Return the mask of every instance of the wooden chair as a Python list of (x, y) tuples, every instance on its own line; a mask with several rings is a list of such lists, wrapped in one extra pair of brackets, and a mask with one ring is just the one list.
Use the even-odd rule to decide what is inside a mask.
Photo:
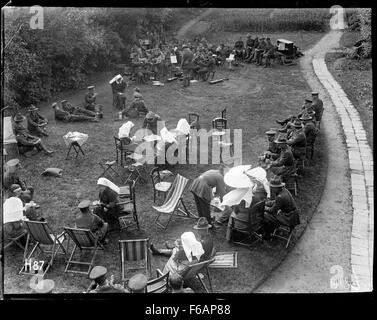
[(158, 277), (147, 282), (146, 293), (164, 293), (168, 292), (169, 288), (168, 284), (169, 282), (169, 271), (165, 274), (162, 273), (161, 270), (157, 269), (156, 272)]
[[(199, 262), (188, 267), (187, 272), (184, 277), (183, 280), (185, 281), (191, 279), (195, 277), (199, 280), (205, 291), (208, 293), (212, 292), (212, 285), (209, 271), (208, 266), (215, 261), (215, 258), (210, 259), (205, 261)], [(202, 279), (204, 275), (200, 272), (204, 272), (204, 270), (206, 274), (208, 279), (209, 285), (210, 290), (208, 290), (203, 280)]]
[(120, 230), (126, 229), (132, 226), (132, 222), (134, 222), (138, 230), (140, 230), (136, 206), (135, 180), (131, 180), (124, 186), (120, 187), (119, 197), (119, 201), (118, 203), (120, 215), (118, 219), (119, 219)]
[[(286, 245), (285, 248), (288, 248), (290, 242), (294, 231), (294, 228), (291, 228), (287, 226), (282, 225), (278, 225), (275, 229), (272, 235), (271, 241), (276, 237), (282, 239), (286, 241)], [(283, 233), (287, 234), (286, 235), (285, 237)]]
[[(43, 265), (43, 277), (52, 265), (55, 258), (60, 248), (65, 256), (66, 250), (63, 246), (64, 242), (66, 239), (65, 232), (57, 235), (52, 231), (46, 222), (34, 221), (24, 221), (28, 234), (25, 248), (24, 253), (24, 258), (23, 262), (24, 264), (19, 273), (22, 274), (33, 275), (35, 274), (31, 268), (27, 272), (27, 263), (36, 258), (35, 252), (37, 248), (44, 254), (46, 254), (50, 256), (46, 269)], [(27, 254), (28, 248), (30, 242), (34, 242), (35, 244), (28, 256)], [(50, 248), (43, 250), (42, 246), (46, 246)]]
[[(314, 152), (314, 147), (317, 134), (313, 139), (313, 140), (306, 144), (306, 157), (311, 159), (312, 160), (313, 160)], [(309, 153), (310, 151), (310, 155), (309, 157)]]
[(287, 189), (292, 192), (296, 197), (298, 193), (298, 180), (299, 174), (298, 176), (297, 171), (296, 162), (294, 162), (294, 169), (292, 173), (286, 176), (282, 176), (282, 179), (285, 184), (286, 189)]
[[(174, 216), (186, 218), (192, 218), (197, 219), (198, 217), (188, 211), (183, 201), (182, 196), (185, 190), (188, 183), (188, 179), (178, 174), (177, 175), (172, 186), (169, 191), (166, 198), (167, 198), (163, 205), (159, 206), (151, 206), (158, 211), (158, 215), (155, 220), (156, 224), (164, 229), (166, 229), (172, 218)], [(158, 220), (163, 213), (169, 215), (169, 219), (165, 225), (161, 224)], [(182, 205), (183, 209), (179, 207)]]
[[(64, 272), (69, 272), (85, 274), (89, 275), (89, 274), (94, 263), (95, 258), (97, 254), (98, 250), (104, 250), (103, 246), (98, 239), (89, 229), (85, 229), (71, 228), (65, 227), (64, 229), (66, 233), (69, 237), (74, 243), (74, 247), (71, 254), (66, 266)], [(82, 261), (77, 261), (73, 260), (75, 252), (78, 248), (81, 254), (83, 251), (88, 252), (94, 252), (91, 256), (90, 260)], [(74, 266), (88, 266), (87, 272), (70, 269), (71, 265)], [(69, 245), (69, 241), (67, 244), (67, 250)]]
[(191, 127), (191, 125), (195, 120), (198, 124), (199, 122), (200, 117), (199, 114), (195, 113), (194, 113), (189, 113), (188, 116), (188, 121)]
[(221, 130), (227, 129), (227, 119), (223, 118), (216, 118), (212, 120), (212, 128), (216, 130), (223, 131)]
[[(143, 239), (119, 240), (120, 253), (121, 263), (121, 278), (124, 285), (128, 281), (130, 277), (127, 277), (127, 271), (132, 270), (144, 270), (148, 278), (151, 273), (151, 262), (149, 244), (149, 238)], [(141, 267), (126, 267), (126, 262), (142, 262), (145, 264)]]
[[(255, 226), (252, 225), (252, 221), (242, 219), (235, 217), (231, 214), (230, 221), (230, 240), (232, 243), (250, 248), (257, 242), (262, 242), (262, 235), (256, 232), (261, 229), (262, 225), (263, 224), (259, 224)], [(260, 201), (253, 206), (252, 211), (249, 216), (249, 219), (256, 215), (259, 212), (264, 212), (265, 205), (265, 201)], [(243, 237), (237, 240), (236, 241), (235, 233)]]
[(172, 185), (172, 183), (164, 181), (161, 180), (159, 168), (158, 167), (154, 167), (150, 172), (150, 176), (152, 181), (153, 191), (153, 201), (155, 204), (156, 200), (156, 195), (159, 195), (159, 193), (163, 193), (164, 195), (164, 201), (166, 198), (167, 192), (168, 192)]
[(223, 119), (227, 119), (227, 109), (226, 108), (222, 110), (221, 117)]
[(115, 145), (116, 151), (116, 161), (119, 165), (119, 155), (120, 157), (120, 165), (123, 166), (123, 159), (130, 155), (134, 153), (137, 146), (137, 144), (132, 143), (131, 139), (127, 137), (120, 139), (118, 137), (114, 136)]

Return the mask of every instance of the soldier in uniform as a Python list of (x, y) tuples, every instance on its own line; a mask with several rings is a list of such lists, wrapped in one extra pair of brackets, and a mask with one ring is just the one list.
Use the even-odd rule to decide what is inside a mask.
[(254, 45), (254, 40), (251, 35), (252, 34), (247, 34), (246, 48), (245, 55), (245, 60), (246, 60), (250, 59), (253, 53)]
[(97, 116), (93, 117), (88, 116), (84, 115), (78, 115), (72, 114), (59, 108), (56, 102), (52, 104), (52, 108), (54, 109), (55, 120), (59, 120), (65, 122), (74, 122), (83, 121), (98, 122)]
[(97, 113), (98, 116), (102, 118), (103, 117), (102, 108), (100, 105), (96, 104), (96, 100), (97, 94), (94, 90), (95, 87), (94, 86), (90, 86), (86, 89), (88, 89), (88, 91), (85, 96), (85, 100), (84, 103), (85, 109), (92, 111)]
[(266, 132), (266, 134), (268, 142), (268, 148), (264, 154), (265, 158), (268, 159), (271, 157), (275, 157), (276, 158), (279, 156), (280, 152), (278, 145), (275, 143), (275, 139), (276, 131), (272, 130), (270, 130)]
[(271, 42), (270, 38), (267, 38), (266, 41), (266, 46), (265, 50), (263, 54), (263, 56), (265, 59), (265, 66), (263, 67), (271, 66), (270, 59), (275, 57), (275, 47)]
[(306, 141), (307, 145), (309, 145), (313, 143), (318, 133), (318, 130), (314, 122), (313, 123), (313, 118), (307, 114), (305, 114), (299, 119), (303, 122), (304, 126), (304, 132), (306, 137)]
[(300, 158), (300, 157), (305, 155), (306, 153), (306, 137), (301, 123), (300, 120), (296, 119), (292, 124), (293, 130), (289, 136), (288, 134), (288, 139), (287, 144), (292, 147), (293, 156), (296, 158)]
[(276, 124), (277, 123), (283, 126), (283, 130), (287, 129), (293, 122), (296, 119), (301, 117), (304, 113), (313, 114), (314, 114), (314, 110), (312, 106), (312, 100), (308, 98), (306, 98), (304, 104), (301, 109), (301, 112), (296, 116), (291, 116), (283, 120), (276, 120)]
[(282, 136), (278, 136), (277, 140), (274, 141), (279, 145), (280, 150), (280, 154), (275, 161), (275, 157), (271, 157), (271, 159), (266, 159), (267, 169), (269, 171), (275, 175), (284, 176), (289, 175), (294, 169), (294, 158), (291, 149), (287, 144), (287, 139)]
[(18, 148), (21, 154), (25, 154), (26, 152), (33, 151), (36, 147), (36, 150), (45, 152), (45, 154), (50, 156), (54, 153), (52, 150), (48, 150), (46, 146), (42, 143), (41, 139), (35, 136), (31, 135), (28, 131), (22, 124), (22, 123), (25, 118), (21, 114), (17, 114), (14, 118), (15, 126), (15, 131)]
[(19, 174), (19, 170), (21, 167), (19, 159), (10, 159), (6, 164), (6, 168), (3, 176), (2, 183), (5, 191), (10, 191), (12, 186), (17, 185), (21, 187), (20, 197), (22, 201), (26, 202), (30, 202), (33, 198), (34, 192), (34, 188), (30, 186), (27, 186), (25, 182), (21, 180)]
[(30, 133), (39, 136), (41, 135), (48, 136), (48, 134), (45, 127), (46, 127), (48, 122), (47, 118), (37, 112), (38, 108), (33, 105), (32, 105), (28, 108), (27, 123), (27, 127)]
[(183, 86), (186, 87), (190, 85), (191, 73), (191, 72), (193, 68), (193, 60), (194, 56), (188, 45), (184, 44), (182, 48), (183, 50), (182, 52), (181, 67), (183, 71)]
[(94, 235), (103, 243), (108, 243), (108, 239), (106, 239), (108, 228), (108, 223), (104, 222), (105, 221), (90, 211), (90, 204), (91, 204), (90, 200), (84, 200), (79, 203), (78, 207), (80, 210), (80, 214), (77, 215), (76, 220), (76, 227), (82, 229), (87, 229), (91, 230)]
[(320, 122), (323, 114), (324, 108), (323, 106), (323, 102), (320, 98), (319, 100), (319, 93), (317, 92), (312, 92), (312, 107), (315, 112), (315, 120), (317, 123), (318, 126)]
[(131, 293), (145, 293), (148, 280), (148, 279), (144, 274), (138, 273), (130, 278), (128, 282), (128, 287)]
[(114, 276), (112, 275), (108, 281), (107, 276), (107, 270), (105, 267), (101, 266), (95, 266), (91, 271), (89, 275), (89, 277), (92, 281), (92, 282), (87, 291), (87, 292), (92, 293), (129, 293), (129, 291), (119, 284), (114, 284)]
[(132, 117), (138, 116), (141, 114), (148, 115), (149, 111), (145, 105), (142, 94), (141, 94), (139, 89), (135, 88), (133, 93), (134, 99), (131, 103), (130, 107), (122, 112), (122, 116), (123, 115), (133, 118)]
[[(142, 127), (144, 129), (149, 129), (152, 133), (156, 135), (158, 134), (157, 129), (158, 131), (158, 122), (163, 120), (161, 118), (158, 114), (152, 113), (154, 112), (149, 111), (145, 117)], [(160, 127), (163, 128), (163, 125)]]
[(254, 60), (256, 63), (256, 65), (261, 65), (262, 63), (262, 55), (266, 48), (267, 43), (263, 40), (266, 38), (261, 38), (258, 44), (258, 46), (255, 50), (255, 53)]
[(276, 176), (269, 181), (271, 192), (274, 196), (275, 200), (267, 200), (266, 202), (264, 219), (265, 221), (264, 227), (265, 233), (265, 239), (267, 240), (271, 238), (271, 234), (275, 228), (279, 225), (289, 226), (287, 227), (293, 228), (300, 224), (299, 211), (294, 199), (289, 191), (285, 188), (285, 184), (282, 182), (280, 177)]
[(83, 115), (94, 118), (98, 115), (95, 112), (82, 108), (79, 106), (74, 106), (67, 101), (68, 100), (62, 100), (61, 103), (62, 109), (67, 112), (73, 115)]

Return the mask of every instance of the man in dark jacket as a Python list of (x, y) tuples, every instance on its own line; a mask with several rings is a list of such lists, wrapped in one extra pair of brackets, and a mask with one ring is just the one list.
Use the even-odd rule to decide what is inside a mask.
[(256, 65), (261, 65), (262, 63), (262, 57), (263, 53), (265, 50), (267, 45), (264, 39), (266, 38), (261, 38), (257, 48), (255, 50), (255, 57), (254, 59), (256, 63)]
[(36, 147), (36, 150), (40, 151), (44, 151), (46, 155), (52, 155), (53, 151), (48, 150), (46, 146), (42, 143), (41, 139), (35, 136), (31, 135), (28, 131), (22, 124), (24, 118), (21, 114), (17, 114), (14, 118), (15, 126), (15, 131), (18, 148), (20, 153), (23, 154), (27, 153), (29, 151), (33, 151)]
[(74, 122), (83, 121), (98, 122), (98, 121), (97, 117), (91, 117), (83, 115), (78, 115), (72, 114), (59, 108), (56, 102), (52, 104), (52, 108), (54, 109), (55, 119), (55, 120), (59, 120), (65, 122)]
[(208, 222), (211, 222), (210, 209), (210, 204), (213, 197), (212, 189), (216, 187), (216, 192), (222, 202), (224, 196), (226, 192), (226, 188), (224, 180), (223, 171), (222, 166), (220, 170), (209, 170), (205, 172), (193, 181), (190, 187), (190, 191), (193, 193), (199, 217), (206, 217)]
[(96, 117), (96, 113), (92, 111), (82, 108), (78, 106), (74, 106), (71, 104), (66, 100), (62, 100), (61, 103), (62, 109), (67, 112), (73, 115), (83, 115), (94, 118)]
[(266, 41), (266, 47), (264, 51), (263, 56), (265, 59), (265, 66), (263, 67), (271, 66), (270, 59), (275, 57), (275, 46), (271, 43), (270, 38), (267, 38)]
[(116, 109), (120, 110), (124, 110), (125, 109), (126, 101), (126, 97), (125, 93), (126, 87), (126, 83), (123, 78), (123, 77), (119, 75), (112, 80), (114, 80), (111, 84), (112, 91), (113, 95), (113, 107)]
[(101, 106), (98, 104), (96, 104), (96, 100), (97, 94), (94, 89), (96, 88), (94, 86), (90, 86), (86, 89), (88, 89), (88, 91), (85, 96), (84, 103), (85, 110), (86, 109), (97, 113), (99, 117), (102, 117), (103, 115), (102, 110), (102, 106)]
[(47, 118), (37, 112), (38, 108), (37, 108), (33, 105), (32, 105), (28, 108), (27, 123), (27, 128), (31, 134), (33, 134), (38, 136), (45, 135), (43, 136), (48, 136), (48, 134), (45, 128), (48, 122)]
[(314, 122), (312, 117), (306, 114), (305, 114), (299, 119), (303, 122), (304, 126), (304, 131), (306, 138), (306, 144), (308, 145), (313, 143), (318, 133), (318, 130)]
[(291, 228), (295, 228), (299, 223), (300, 225), (299, 211), (295, 202), (290, 192), (284, 187), (285, 185), (277, 175), (270, 180), (269, 184), (271, 191), (275, 196), (275, 200), (270, 200), (266, 201), (265, 216), (264, 215), (265, 222), (264, 229), (266, 233), (264, 238), (269, 239), (271, 234), (275, 228), (279, 225), (287, 226)]
[(301, 123), (300, 120), (296, 119), (292, 124), (293, 130), (290, 135), (289, 133), (288, 135), (288, 139), (287, 143), (290, 147), (291, 145), (293, 155), (295, 158), (299, 158), (306, 154), (306, 137)]
[(190, 85), (191, 72), (194, 66), (193, 64), (193, 60), (194, 56), (193, 53), (188, 46), (189, 45), (183, 45), (182, 49), (184, 50), (182, 52), (181, 67), (183, 71), (183, 86), (186, 87)]
[(320, 98), (319, 100), (319, 96), (318, 92), (312, 92), (312, 108), (314, 109), (315, 113), (315, 121), (317, 122), (317, 126), (318, 125), (322, 117), (324, 109), (323, 104), (323, 102)]
[(294, 167), (294, 158), (291, 149), (287, 144), (286, 138), (282, 136), (278, 136), (280, 137), (274, 142), (278, 144), (281, 151), (279, 157), (273, 162), (274, 157), (271, 159), (266, 159), (267, 169), (268, 170), (275, 175), (284, 176), (289, 175), (293, 171)]

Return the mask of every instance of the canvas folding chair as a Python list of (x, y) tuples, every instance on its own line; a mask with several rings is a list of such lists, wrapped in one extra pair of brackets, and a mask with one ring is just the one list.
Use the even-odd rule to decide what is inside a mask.
[[(52, 265), (55, 258), (60, 249), (65, 256), (66, 250), (63, 246), (66, 237), (64, 232), (58, 235), (53, 232), (48, 225), (47, 222), (33, 221), (24, 221), (28, 234), (24, 254), (23, 266), (19, 273), (21, 274), (34, 275), (35, 273), (34, 271), (28, 263), (33, 261), (44, 261), (40, 259), (36, 260), (37, 255), (34, 254), (37, 248), (44, 254), (51, 256), (48, 262), (44, 262), (41, 266), (43, 269), (43, 277)], [(28, 256), (27, 254), (28, 248), (30, 242), (34, 242), (35, 244)], [(42, 246), (50, 247), (47, 250), (42, 248)]]
[(76, 154), (75, 158), (77, 158), (80, 152), (85, 156), (85, 155), (80, 145), (77, 141), (73, 141), (70, 145), (66, 156), (66, 160), (67, 160), (72, 149), (73, 149)]
[[(188, 211), (183, 201), (182, 196), (185, 190), (188, 183), (188, 179), (178, 174), (174, 180), (173, 184), (168, 193), (167, 198), (163, 205), (159, 206), (151, 206), (158, 211), (158, 215), (155, 220), (155, 223), (162, 228), (166, 229), (172, 218), (174, 216), (186, 218), (191, 218), (198, 219), (198, 216)], [(168, 214), (169, 216), (167, 223), (164, 225), (159, 222), (159, 219), (162, 214)], [(183, 209), (179, 206), (182, 205)]]
[[(212, 285), (209, 271), (208, 266), (214, 262), (216, 258), (214, 258), (194, 264), (188, 267), (187, 272), (184, 277), (183, 281), (191, 279), (195, 277), (199, 280), (205, 291), (208, 293), (212, 292)], [(204, 270), (206, 274), (208, 279), (209, 285), (210, 290), (208, 290), (203, 280), (204, 276), (201, 272), (204, 272)]]
[(120, 174), (112, 167), (117, 164), (117, 161), (115, 160), (111, 161), (106, 161), (105, 163), (99, 162), (99, 165), (102, 167), (103, 171), (98, 177), (98, 178), (107, 176), (105, 175), (108, 174), (109, 174), (111, 178), (120, 177)]
[(233, 252), (216, 252), (215, 256), (214, 257), (215, 261), (208, 266), (208, 268), (237, 268), (238, 266), (238, 255), (237, 251)]
[[(64, 272), (68, 272), (85, 274), (89, 274), (94, 263), (95, 258), (99, 249), (103, 251), (104, 247), (89, 229), (82, 229), (65, 227), (64, 229), (66, 233), (69, 237), (74, 243), (74, 247), (68, 261)], [(80, 251), (80, 255), (84, 252), (92, 252), (91, 259), (84, 261), (79, 261), (73, 260), (75, 254), (77, 249), (81, 250)], [(71, 266), (87, 266), (87, 271), (81, 271), (71, 268)], [(68, 250), (69, 243), (68, 241), (67, 246)]]
[(126, 184), (129, 180), (133, 180), (136, 182), (135, 183), (140, 179), (143, 183), (147, 183), (145, 176), (147, 176), (146, 168), (144, 163), (144, 159), (143, 155), (135, 153), (133, 153), (125, 157), (132, 162), (131, 163), (123, 167), (129, 172), (129, 174), (125, 181)]
[[(127, 276), (127, 271), (134, 270), (143, 270), (148, 278), (151, 273), (151, 262), (149, 244), (149, 237), (144, 239), (120, 240), (119, 241), (121, 264), (121, 278), (124, 285), (128, 281), (130, 277)], [(143, 265), (140, 267), (126, 267), (127, 262), (143, 262)]]
[(132, 224), (133, 221), (139, 230), (140, 230), (137, 212), (136, 207), (135, 181), (131, 180), (124, 186), (120, 187), (118, 207), (120, 212), (119, 220), (120, 230), (128, 229)]
[[(275, 229), (272, 235), (271, 241), (276, 237), (282, 239), (286, 241), (286, 245), (285, 248), (288, 248), (290, 242), (294, 231), (294, 228), (282, 225), (278, 225)], [(285, 232), (286, 236), (284, 234)]]
[(148, 281), (146, 289), (146, 293), (164, 293), (168, 292), (169, 288), (168, 286), (169, 278), (169, 271), (165, 274), (162, 273), (160, 269), (157, 269), (156, 272), (157, 276), (156, 278), (149, 281)]
[(7, 249), (9, 247), (13, 244), (17, 245), (17, 246), (23, 250), (26, 248), (20, 243), (20, 239), (21, 239), (28, 234), (26, 230), (16, 237), (12, 237), (6, 238), (4, 240), (4, 245), (3, 250)]

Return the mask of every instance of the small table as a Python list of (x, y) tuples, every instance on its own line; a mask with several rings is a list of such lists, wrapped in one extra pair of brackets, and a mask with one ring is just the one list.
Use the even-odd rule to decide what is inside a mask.
[(76, 158), (77, 158), (80, 152), (85, 156), (85, 155), (81, 147), (77, 141), (73, 141), (70, 145), (69, 149), (67, 153), (66, 159), (68, 159), (70, 153), (72, 149), (75, 151), (76, 155), (75, 159)]

